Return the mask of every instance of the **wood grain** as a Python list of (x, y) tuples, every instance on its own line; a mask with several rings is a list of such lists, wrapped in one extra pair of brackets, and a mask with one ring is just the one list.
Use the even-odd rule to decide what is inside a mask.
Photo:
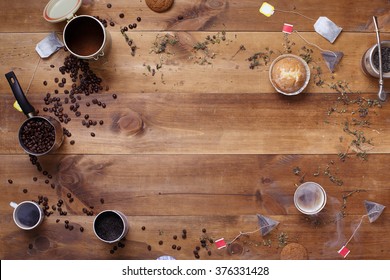
[[(166, 53), (157, 54), (153, 51), (156, 38), (164, 36), (167, 32), (136, 32), (127, 33), (137, 47), (135, 58), (131, 55), (131, 51), (120, 32), (111, 32), (112, 44), (111, 51), (102, 60), (89, 62), (91, 67), (102, 79), (104, 83), (110, 86), (110, 91), (128, 94), (136, 92), (152, 93), (156, 92), (165, 93), (271, 93), (275, 92), (269, 81), (268, 70), (270, 65), (260, 61), (262, 65), (252, 70), (248, 58), (259, 52), (266, 52), (267, 48), (275, 53), (270, 55), (270, 62), (279, 55), (285, 53), (285, 40), (282, 32), (226, 32), (226, 42), (219, 39), (219, 43), (209, 45), (208, 55), (202, 51), (195, 51), (193, 47), (199, 42), (205, 42), (208, 35), (222, 37), (221, 32), (170, 32), (171, 37), (176, 35), (178, 42), (173, 46), (168, 46)], [(352, 90), (371, 93), (377, 92), (377, 81), (372, 78), (365, 76), (361, 70), (360, 61), (366, 50), (376, 43), (375, 35), (369, 34), (343, 33), (335, 44), (331, 46), (315, 33), (299, 33), (310, 42), (331, 50), (344, 52), (344, 56), (332, 75), (326, 66), (319, 50), (303, 41), (297, 34), (290, 35), (289, 40), (296, 45), (291, 46), (292, 53), (298, 55), (304, 55), (303, 47), (307, 47), (313, 51), (311, 64), (312, 80), (307, 89), (307, 93), (324, 93), (335, 92), (328, 86), (338, 81), (346, 81)], [(34, 51), (36, 43), (44, 38), (47, 34), (10, 34), (1, 34), (4, 43), (0, 47), (0, 71), (4, 73), (14, 70), (23, 88), (33, 94), (40, 94), (53, 91), (58, 88), (54, 82), (54, 78), (61, 77), (58, 67), (62, 66), (65, 58), (69, 53), (60, 51), (48, 59), (40, 60), (38, 54)], [(10, 94), (9, 86), (5, 79), (0, 80), (0, 94)], [(316, 86), (314, 80), (318, 66), (321, 70), (324, 85)], [(357, 40), (361, 42), (350, 49), (350, 40)], [(382, 34), (382, 40), (390, 39), (390, 35)], [(154, 75), (148, 70), (148, 66), (156, 71)], [(20, 45), (13, 47), (14, 41), (20, 41)], [(237, 53), (242, 44), (246, 49)], [(205, 58), (207, 62), (203, 65), (199, 65)], [(49, 82), (47, 86), (42, 86), (45, 80)], [(161, 65), (158, 71), (156, 65)], [(196, 77), (191, 80), (187, 77)], [(210, 58), (215, 53), (215, 58)], [(49, 66), (54, 64), (55, 68)]]
[[(62, 99), (64, 111), (73, 119), (63, 126), (71, 132), (58, 151), (39, 158), (42, 170), (37, 169), (20, 147), (17, 137), (19, 128), (26, 117), (12, 107), (15, 99), (5, 78), (0, 78), (0, 239), (4, 241), (0, 247), (0, 258), (5, 260), (154, 259), (162, 255), (171, 255), (178, 259), (194, 260), (193, 251), (203, 238), (232, 240), (241, 232), (249, 232), (258, 229), (256, 214), (262, 214), (280, 222), (275, 230), (263, 237), (257, 232), (240, 238), (225, 250), (218, 250), (210, 243), (199, 251), (200, 259), (279, 259), (283, 246), (278, 239), (286, 233), (288, 243), (296, 242), (306, 247), (310, 259), (342, 259), (337, 251), (347, 241), (365, 213), (364, 200), (370, 200), (388, 206), (390, 199), (388, 167), (390, 163), (389, 109), (387, 102), (377, 102), (378, 81), (363, 74), (360, 63), (364, 52), (376, 43), (371, 16), (378, 15), (382, 40), (389, 40), (389, 2), (380, 0), (334, 1), (279, 1), (272, 3), (278, 10), (269, 19), (258, 12), (261, 1), (196, 0), (192, 1), (177, 1), (169, 11), (159, 14), (152, 12), (143, 1), (112, 0), (112, 9), (107, 8), (108, 1), (85, 0), (77, 14), (89, 14), (114, 22), (106, 28), (111, 38), (111, 48), (102, 59), (88, 62), (91, 68), (102, 80), (102, 92), (88, 96), (79, 95), (80, 117), (70, 111), (70, 104), (65, 104), (65, 91), (71, 88), (70, 78), (58, 71), (68, 53), (62, 49), (47, 59), (40, 59), (35, 50), (36, 44), (54, 30), (60, 39), (66, 23), (50, 24), (41, 17), (48, 0), (0, 2), (0, 73), (14, 71), (29, 100), (40, 113), (46, 115), (44, 97), (48, 94)], [(269, 81), (269, 66), (274, 59), (288, 50), (303, 57), (310, 50), (311, 80), (304, 94), (287, 98), (275, 92)], [(390, 259), (390, 247), (388, 243), (389, 215), (386, 208), (379, 219), (371, 224), (366, 219), (348, 247), (351, 251), (347, 259)], [(62, 198), (65, 217), (56, 209), (37, 230), (21, 231), (13, 222), (10, 201), (38, 200), (39, 195), (47, 197), (50, 208)], [(130, 230), (123, 242), (126, 246), (110, 253), (114, 246), (100, 242), (94, 235), (92, 227), (94, 216), (106, 208), (122, 211), (128, 218)], [(312, 217), (301, 214), (293, 205), (293, 196), (298, 184), (307, 181), (319, 182), (327, 192), (327, 204), (319, 215)], [(313, 21), (296, 13), (316, 19), (325, 15), (344, 29), (333, 45), (313, 31)], [(341, 51), (345, 55), (331, 74), (321, 56), (321, 51), (308, 42), (333, 51)], [(137, 22), (138, 27), (127, 32), (136, 47), (134, 56), (120, 31), (121, 27)], [(260, 51), (269, 61), (251, 69), (249, 58)], [(165, 35), (177, 42), (156, 54), (156, 46)], [(306, 42), (295, 33), (287, 36), (280, 31), (284, 22), (292, 24)], [(92, 120), (104, 123), (87, 128), (81, 124), (86, 115)], [(106, 108), (85, 104), (95, 98), (106, 104)], [(54, 82), (55, 78), (67, 78), (63, 89)], [(194, 46), (209, 41), (206, 51), (196, 50)], [(74, 226), (73, 231), (65, 228), (65, 219)], [(183, 228), (188, 232), (186, 240), (181, 237)], [(172, 245), (181, 246), (180, 250), (172, 249)], [(386, 79), (385, 88), (390, 86)]]
[[(89, 0), (84, 2), (77, 14), (87, 14), (101, 17), (112, 21), (119, 25), (126, 25), (134, 23), (137, 17), (142, 17), (142, 23), (137, 28), (144, 30), (219, 30), (256, 31), (280, 31), (282, 27), (281, 22), (288, 22), (295, 25), (299, 31), (312, 31), (314, 22), (321, 16), (326, 16), (343, 28), (344, 31), (360, 32), (373, 31), (372, 16), (376, 14), (379, 18), (379, 27), (388, 33), (389, 11), (389, 2), (378, 0), (369, 1), (361, 0), (351, 1), (347, 0), (343, 1), (331, 0), (326, 2), (314, 0), (308, 6), (305, 0), (293, 1), (279, 1), (272, 3), (277, 11), (269, 19), (258, 12), (262, 2), (247, 0), (234, 1), (230, 0), (210, 0), (176, 1), (171, 9), (165, 13), (157, 14), (150, 10), (143, 1), (136, 1), (118, 0), (113, 3), (112, 8), (108, 9), (105, 5), (111, 1), (99, 1)], [(8, 2), (0, 2), (0, 13), (3, 23), (0, 28), (0, 32), (47, 32), (53, 30), (62, 31), (64, 23), (52, 24), (45, 21), (42, 16), (47, 0), (38, 0), (26, 6), (23, 0), (14, 0), (10, 9)], [(280, 12), (281, 10), (298, 12), (314, 20), (308, 19), (297, 14)], [(120, 12), (126, 14), (122, 20), (119, 16)], [(183, 16), (183, 20), (178, 20), (179, 16)]]
[[(346, 162), (334, 162), (334, 156), (320, 156), (194, 155), (160, 156), (156, 155), (134, 156), (79, 156), (50, 156), (40, 161), (42, 165), (53, 177), (48, 185), (44, 181), (48, 178), (41, 174), (29, 163), (28, 158), (21, 156), (1, 156), (1, 182), (13, 179), (13, 184), (8, 184), (2, 191), (3, 201), (37, 200), (38, 195), (48, 196), (50, 207), (62, 198), (65, 202), (62, 208), (68, 212), (68, 216), (61, 216), (56, 212), (46, 219), (38, 230), (27, 233), (20, 231), (12, 222), (10, 206), (1, 204), (2, 238), (14, 237), (2, 249), (1, 253), (4, 258), (61, 259), (103, 259), (107, 258), (150, 259), (169, 253), (178, 258), (193, 259), (192, 251), (199, 243), (202, 228), (206, 228), (208, 237), (215, 239), (222, 237), (230, 241), (241, 231), (252, 231), (257, 228), (256, 214), (260, 213), (280, 222), (278, 229), (262, 239), (257, 233), (240, 239), (238, 243), (244, 249), (241, 254), (233, 255), (224, 250), (218, 251), (211, 245), (212, 257), (207, 256), (205, 251), (201, 251), (202, 258), (253, 259), (278, 259), (281, 249), (278, 245), (278, 236), (283, 232), (288, 234), (290, 242), (298, 242), (306, 246), (312, 259), (337, 259), (337, 250), (347, 238), (365, 212), (363, 199), (384, 203), (390, 199), (390, 189), (386, 187), (387, 180), (386, 167), (389, 163), (386, 155), (375, 155), (366, 163), (356, 159), (350, 159)], [(107, 209), (118, 209), (127, 215), (131, 229), (127, 236), (126, 246), (112, 256), (109, 252), (113, 245), (102, 244), (93, 236), (92, 225), (93, 217), (85, 216), (81, 209), (91, 207), (95, 213)], [(386, 211), (376, 223), (370, 224), (366, 220), (351, 246), (356, 258), (361, 252), (370, 259), (389, 258), (390, 250), (384, 241), (388, 230)], [(323, 212), (315, 218), (308, 218), (298, 212), (293, 205), (293, 194), (301, 179), (304, 174), (304, 180), (320, 182), (327, 192), (328, 202)], [(329, 164), (333, 173), (343, 180), (342, 187), (332, 183), (324, 172)], [(343, 210), (343, 195), (357, 189), (365, 190), (349, 197)], [(72, 231), (64, 229), (64, 220), (68, 220), (76, 228)], [(180, 238), (183, 228), (188, 230), (188, 237), (185, 241)], [(361, 247), (373, 248), (378, 243), (383, 243), (380, 252)], [(172, 244), (181, 245), (182, 251), (174, 251), (170, 248)], [(273, 242), (270, 248), (262, 244), (269, 239)], [(295, 175), (293, 171), (298, 166), (301, 170), (301, 175)], [(69, 204), (68, 193), (72, 194), (74, 201)], [(341, 219), (339, 211), (345, 211), (346, 217)], [(82, 234), (79, 230), (80, 225), (86, 229)], [(173, 239), (173, 235), (179, 235), (178, 241)], [(50, 183), (55, 183), (55, 189), (51, 189)], [(320, 169), (319, 176), (312, 175)], [(148, 245), (152, 245), (152, 251), (147, 250)], [(35, 182), (31, 179), (35, 176), (39, 179)], [(164, 245), (157, 245), (163, 239)], [(27, 244), (34, 244), (30, 250)], [(375, 240), (371, 237), (375, 231)], [(99, 201), (104, 198), (104, 205)], [(18, 174), (26, 175), (18, 178)]]

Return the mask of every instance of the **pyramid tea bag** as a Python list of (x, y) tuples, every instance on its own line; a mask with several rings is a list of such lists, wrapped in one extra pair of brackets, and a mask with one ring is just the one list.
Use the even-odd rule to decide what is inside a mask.
[(334, 73), (334, 70), (335, 68), (342, 58), (344, 54), (342, 53), (344, 52), (338, 52), (324, 51), (322, 52), (321, 52), (323, 59), (324, 59), (327, 66), (331, 72), (332, 73)]
[(264, 236), (266, 235), (274, 229), (279, 223), (279, 222), (272, 219), (268, 217), (262, 216), (264, 215), (257, 214), (258, 222), (261, 231), (261, 235)]
[(365, 200), (364, 202), (367, 213), (370, 223), (371, 223), (377, 220), (383, 211), (385, 207), (385, 206), (378, 203), (373, 202)]
[(319, 17), (314, 26), (315, 31), (322, 36), (332, 43), (335, 41), (342, 30), (342, 28), (338, 26), (329, 19), (330, 18), (324, 17)]

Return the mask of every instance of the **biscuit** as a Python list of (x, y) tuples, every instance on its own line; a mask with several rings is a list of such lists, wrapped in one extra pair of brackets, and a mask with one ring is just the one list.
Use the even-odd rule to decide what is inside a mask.
[(171, 7), (173, 4), (174, 0), (145, 0), (146, 3), (149, 8), (155, 12), (160, 12), (158, 13), (164, 12), (171, 8)]
[(280, 257), (281, 260), (307, 260), (308, 258), (307, 250), (306, 249), (303, 245), (296, 243), (289, 243), (282, 249)]

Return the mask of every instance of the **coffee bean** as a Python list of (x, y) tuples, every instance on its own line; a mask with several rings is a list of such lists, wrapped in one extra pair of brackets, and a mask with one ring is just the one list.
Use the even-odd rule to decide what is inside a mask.
[(174, 245), (176, 244), (172, 245), (172, 249), (176, 249), (176, 245)]
[(102, 197), (100, 200), (101, 204), (104, 204), (104, 199)]
[(110, 26), (115, 26), (115, 23), (111, 21), (110, 24)]
[(72, 139), (70, 142), (71, 145), (74, 145), (75, 143), (74, 139), (73, 141)]
[(74, 228), (74, 226), (73, 225), (69, 225), (69, 229), (71, 232)]
[(112, 94), (113, 99), (117, 99), (117, 94)]
[(59, 81), (60, 80), (56, 77), (54, 80), (55, 83), (58, 83)]
[(116, 253), (115, 252), (115, 251), (111, 249), (110, 252), (112, 254)]
[(74, 200), (74, 198), (70, 198), (69, 201), (71, 204)]
[(90, 135), (93, 137), (95, 137), (95, 133), (93, 132), (92, 131)]
[(84, 232), (84, 228), (82, 227), (80, 227), (80, 232)]
[(51, 186), (52, 189), (55, 189), (55, 184), (52, 183)]
[(53, 68), (56, 66), (52, 64), (51, 63), (50, 67)]
[(100, 125), (103, 125), (104, 123), (103, 119), (102, 121), (101, 119), (99, 122)]
[(124, 16), (124, 13), (120, 13), (119, 16), (120, 18), (124, 18), (125, 14)]
[(63, 221), (66, 223), (64, 224), (69, 224), (69, 221), (67, 220)]
[(199, 254), (196, 254), (195, 257), (197, 259), (201, 258), (200, 257)]
[(23, 189), (23, 193), (27, 193), (29, 191), (27, 189)]
[(13, 180), (12, 179), (8, 179), (8, 183), (11, 184), (13, 184)]
[(66, 223), (64, 227), (67, 229), (69, 228), (69, 225), (67, 224)]
[(206, 229), (204, 227), (202, 230), (203, 233), (206, 233)]
[(112, 4), (108, 3), (107, 6), (107, 8), (111, 8), (112, 6)]
[(196, 250), (199, 251), (200, 249), (200, 247), (198, 246), (196, 246)]
[(33, 181), (37, 182), (36, 181), (39, 179), (37, 177), (33, 177)]
[(43, 85), (46, 86), (47, 86), (48, 82), (47, 84), (47, 81), (43, 81)]
[(89, 119), (89, 115), (87, 114), (85, 114), (84, 117), (87, 121)]
[(177, 249), (178, 251), (181, 250), (181, 246), (177, 246)]
[(88, 102), (86, 102), (86, 106), (89, 107), (90, 105), (90, 103)]
[(181, 15), (179, 15), (178, 18), (178, 20), (183, 20), (185, 18)]
[(137, 17), (137, 21), (140, 22), (141, 22), (141, 17)]
[(175, 241), (177, 239), (177, 235), (174, 235), (173, 238)]
[(182, 230), (183, 234), (186, 234), (188, 232), (186, 231), (188, 230), (184, 229)]
[(182, 235), (182, 239), (186, 239), (187, 237), (187, 235), (183, 233)]
[(145, 225), (144, 227), (143, 225), (141, 229), (144, 231), (146, 229)]
[(113, 246), (113, 250), (117, 251), (116, 250), (119, 248), (117, 246)]
[(147, 248), (150, 252), (152, 248), (151, 245), (148, 245)]
[(50, 182), (47, 178), (45, 181), (45, 184), (49, 184)]
[(211, 256), (212, 252), (210, 251), (208, 251), (208, 255)]
[(70, 198), (72, 196), (71, 193), (67, 193), (67, 197)]
[(159, 245), (163, 245), (163, 241), (161, 239), (159, 242)]
[(137, 28), (137, 24), (135, 23), (134, 22), (132, 26), (134, 27), (132, 28)]

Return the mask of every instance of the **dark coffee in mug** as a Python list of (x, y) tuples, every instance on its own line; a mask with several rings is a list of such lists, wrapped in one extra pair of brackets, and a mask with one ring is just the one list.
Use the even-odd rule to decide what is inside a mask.
[(94, 225), (94, 229), (96, 234), (102, 239), (106, 241), (112, 241), (116, 240), (121, 237), (125, 229), (124, 221), (122, 219), (119, 214), (116, 213), (111, 211), (107, 211), (102, 213), (96, 218)]
[(97, 20), (92, 17), (84, 16), (78, 16), (68, 23), (64, 32), (64, 39), (69, 50), (78, 55), (83, 56), (90, 56), (96, 54), (102, 47), (104, 43), (105, 36), (104, 31), (101, 24)]
[(29, 203), (23, 203), (18, 206), (15, 212), (15, 218), (18, 223), (23, 226), (27, 228), (29, 228), (35, 226), (40, 220), (41, 213), (40, 212), (36, 205)]

